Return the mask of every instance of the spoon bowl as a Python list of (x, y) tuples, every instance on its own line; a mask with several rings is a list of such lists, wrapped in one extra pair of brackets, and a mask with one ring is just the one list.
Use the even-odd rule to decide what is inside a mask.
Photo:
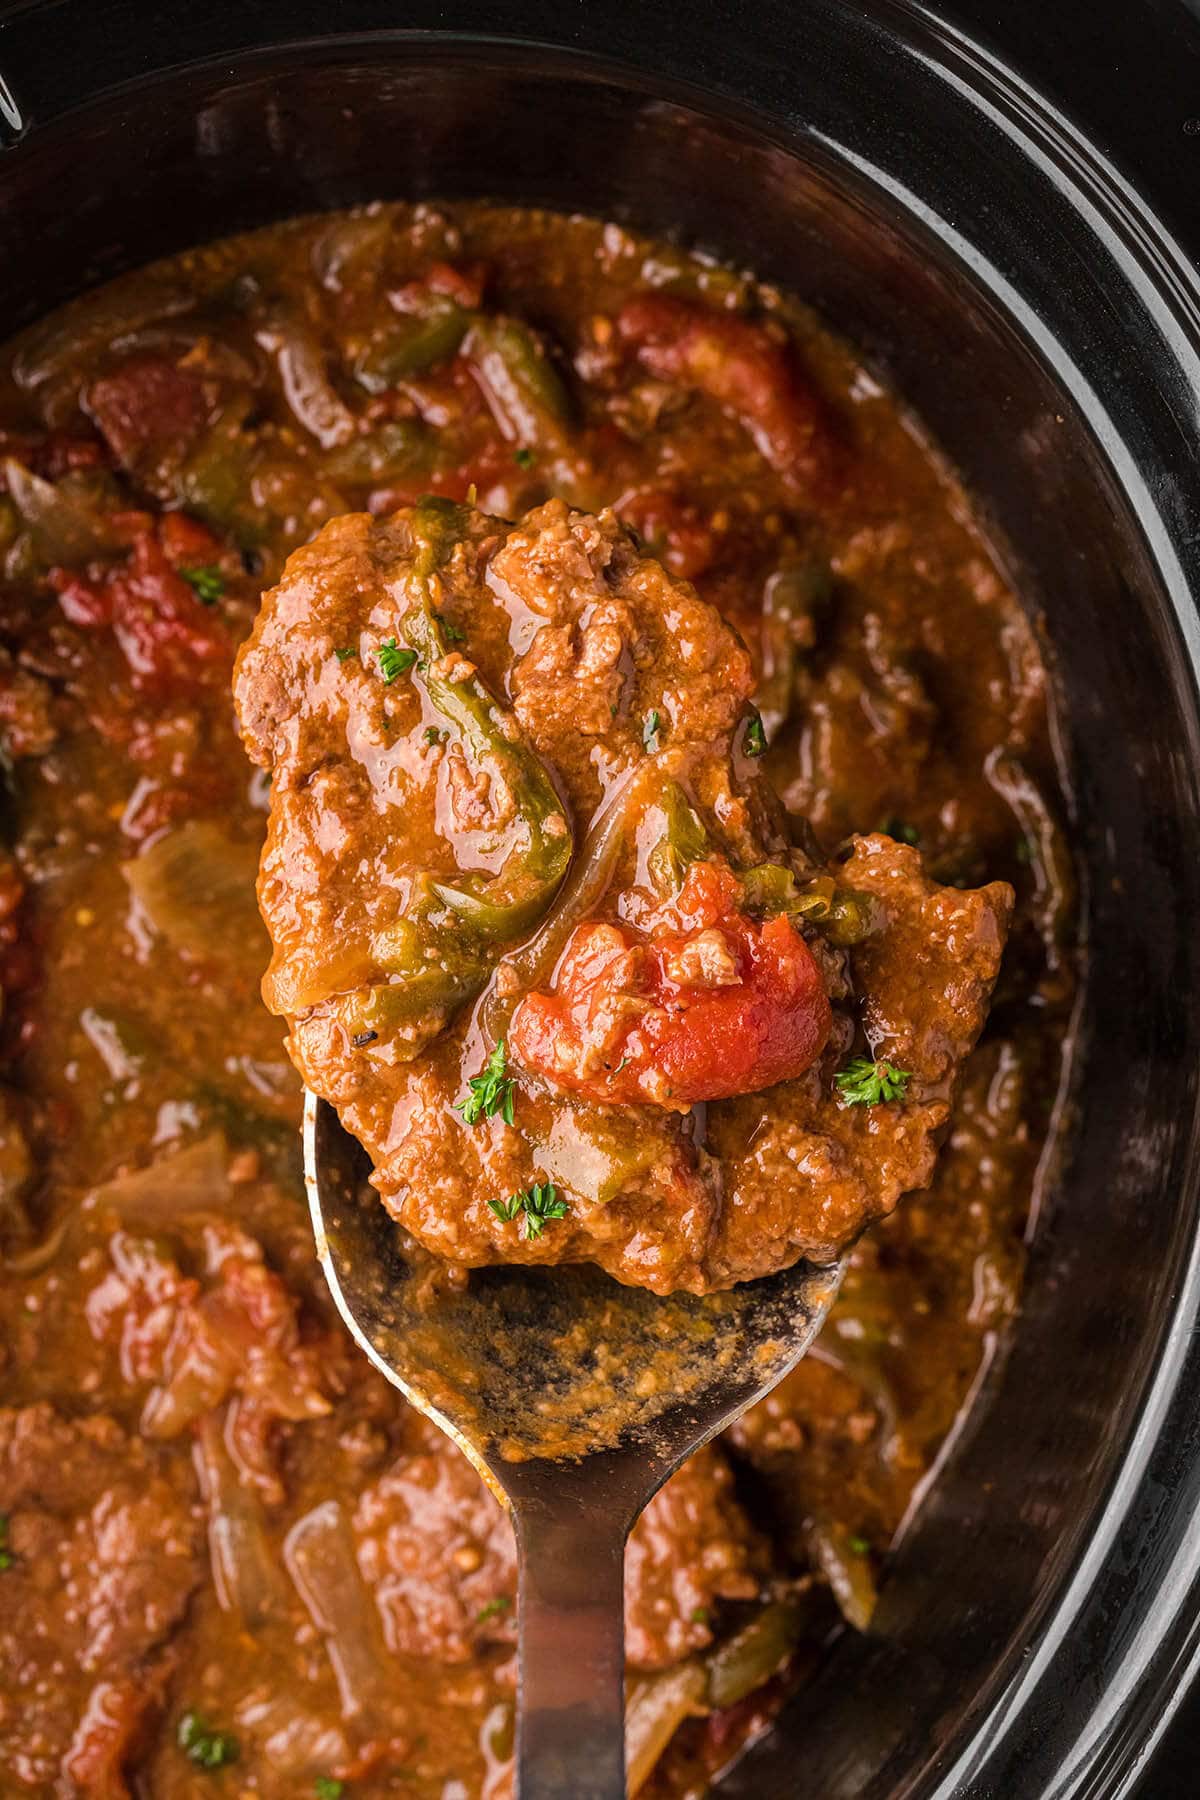
[(681, 1462), (774, 1387), (808, 1350), (836, 1294), (844, 1266), (802, 1262), (767, 1278), (706, 1297), (680, 1293), (662, 1297), (620, 1284), (590, 1265), (489, 1267), (453, 1277), (391, 1220), (369, 1183), (370, 1161), (329, 1104), (309, 1092), (305, 1101), (303, 1160), (318, 1257), (336, 1305), (357, 1344), (395, 1385), (458, 1444), (512, 1515), (518, 1545), (520, 1688), (516, 1756), (519, 1800), (619, 1800), (625, 1793), (623, 1721), (623, 1567), (625, 1540), (639, 1513)]

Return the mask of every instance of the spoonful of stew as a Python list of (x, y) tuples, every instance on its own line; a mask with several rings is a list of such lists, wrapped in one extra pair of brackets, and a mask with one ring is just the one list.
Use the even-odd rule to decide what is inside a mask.
[[(959, 1067), (980, 1032), (1008, 926), (1009, 888), (945, 889), (926, 879), (916, 850), (878, 834), (851, 840), (830, 862), (779, 802), (762, 769), (773, 718), (743, 643), (721, 615), (652, 559), (610, 513), (592, 517), (554, 500), (515, 525), (432, 498), (385, 519), (343, 516), (292, 556), (239, 659), (234, 692), (248, 750), (271, 774), (271, 817), (258, 894), (274, 947), (264, 997), (290, 1023), (289, 1049), (307, 1084), (304, 1154), (319, 1256), (342, 1317), (371, 1358), (464, 1449), (512, 1513), (520, 1556), (518, 1790), (524, 1800), (615, 1800), (654, 1759), (660, 1707), (624, 1710), (622, 1566), (630, 1526), (672, 1470), (795, 1366), (836, 1294), (842, 1252), (866, 1224), (930, 1177)], [(714, 1673), (682, 1664), (668, 1729), (707, 1703)], [(794, 611), (826, 603), (828, 578), (803, 564), (789, 573)], [(788, 1651), (786, 1608), (760, 1628), (779, 1661)]]

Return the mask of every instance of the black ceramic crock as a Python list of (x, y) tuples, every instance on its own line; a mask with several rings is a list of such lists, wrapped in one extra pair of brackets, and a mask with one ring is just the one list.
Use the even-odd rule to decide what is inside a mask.
[(845, 1637), (822, 1673), (721, 1785), (744, 1800), (977, 1796), (1027, 1800), (1130, 1793), (1200, 1652), (1200, 1392), (1197, 1081), (1200, 1068), (1200, 620), (1200, 286), (1177, 232), (1199, 181), (1200, 25), (1178, 0), (1117, 5), (958, 4), (940, 17), (908, 0), (809, 0), (751, 5), (615, 0), (379, 4), (34, 1), (0, 7), (0, 336), (87, 284), (185, 244), (295, 212), (384, 196), (490, 196), (598, 212), (709, 247), (803, 294), (911, 400), (980, 500), (1053, 647), (1086, 883), (1087, 982), (1065, 1155), (1049, 1181), (1019, 1326), (896, 1556), (870, 1638)]

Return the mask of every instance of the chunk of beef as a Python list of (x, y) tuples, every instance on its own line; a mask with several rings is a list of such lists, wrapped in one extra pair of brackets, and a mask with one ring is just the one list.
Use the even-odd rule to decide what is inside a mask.
[(96, 1800), (121, 1800), (127, 1791), (120, 1772), (145, 1715), (156, 1706), (170, 1666), (170, 1640), (201, 1577), (201, 1534), (187, 1462), (163, 1459), (103, 1415), (72, 1423), (46, 1405), (0, 1412), (0, 1511), (7, 1517), (9, 1566), (3, 1572), (5, 1606), (0, 1616), (0, 1762), (4, 1791), (94, 1796)]
[[(444, 502), (409, 508), (378, 524), (361, 515), (337, 520), (291, 559), (239, 658), (234, 691), (250, 754), (273, 769), (271, 819), (258, 892), (275, 947), (263, 994), (291, 1022), (290, 1052), (311, 1088), (332, 1102), (373, 1159), (375, 1184), (395, 1218), (435, 1253), (459, 1263), (594, 1260), (627, 1283), (703, 1292), (836, 1250), (930, 1171), (959, 1063), (981, 1028), (1012, 901), (1000, 884), (974, 895), (932, 888), (907, 850), (889, 877), (890, 840), (864, 840), (847, 866), (823, 873), (789, 845), (759, 761), (747, 651), (718, 613), (641, 551), (610, 514), (594, 518), (553, 501), (514, 527)], [(834, 1078), (857, 1036), (910, 1074), (904, 1099), (884, 1107), (848, 1108)], [(485, 1108), (466, 1103), (489, 1055), (502, 1057), (504, 1081)], [(827, 941), (810, 921), (836, 905), (855, 911), (857, 928)], [(535, 1225), (521, 1196), (550, 1185), (554, 1211)], [(945, 1013), (940, 1061), (930, 1046)], [(695, 1102), (709, 1107), (702, 1137)]]
[[(485, 1646), (515, 1643), (516, 1560), (509, 1519), (463, 1455), (431, 1425), (414, 1414), (405, 1447), (390, 1469), (362, 1494), (353, 1519), (359, 1566), (374, 1592), (388, 1646), (393, 1652), (451, 1663), (466, 1663)], [(731, 1473), (719, 1449), (699, 1451), (660, 1491), (635, 1526), (625, 1558), (626, 1654), (631, 1668), (665, 1667), (711, 1642), (714, 1605), (720, 1600), (754, 1598), (766, 1568), (766, 1549), (733, 1494)]]

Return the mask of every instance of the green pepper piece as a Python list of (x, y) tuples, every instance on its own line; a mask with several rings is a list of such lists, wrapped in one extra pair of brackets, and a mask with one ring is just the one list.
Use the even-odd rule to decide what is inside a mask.
[(808, 562), (782, 567), (769, 578), (764, 592), (762, 626), (762, 669), (755, 702), (761, 718), (768, 746), (773, 744), (791, 712), (795, 696), (796, 680), (804, 652), (810, 648), (815, 636), (815, 617), (827, 608), (832, 594), (832, 577), (828, 566), (822, 563)]
[(423, 503), (413, 516), (414, 540), (424, 546), (415, 566), (419, 597), (402, 622), (403, 634), (419, 658), (415, 673), (433, 707), (447, 722), (470, 763), (500, 774), (512, 791), (525, 842), (494, 876), (467, 876), (460, 883), (429, 882), (434, 895), (481, 936), (496, 941), (527, 931), (546, 910), (566, 871), (573, 846), (562, 803), (540, 759), (524, 741), (510, 739), (497, 704), (476, 674), (459, 679), (442, 671), (448, 652), (444, 626), (435, 610), (426, 583), (461, 520), (462, 509)]
[(428, 302), (417, 312), (399, 315), (382, 336), (374, 340), (359, 356), (354, 369), (356, 379), (370, 394), (378, 394), (449, 359), (457, 353), (471, 322), (471, 314), (447, 296), (430, 295)]
[(566, 386), (542, 344), (528, 326), (513, 317), (481, 317), (475, 321), (465, 346), (493, 415), (507, 439), (522, 448), (552, 450), (560, 448), (570, 423), (571, 407)]
[(769, 1680), (790, 1657), (799, 1643), (812, 1610), (801, 1597), (781, 1599), (769, 1603), (735, 1635), (712, 1651), (706, 1660), (708, 1704), (718, 1712), (734, 1705)]
[(669, 780), (664, 785), (659, 802), (664, 818), (664, 833), (648, 855), (647, 868), (656, 888), (662, 894), (674, 894), (681, 888), (689, 865), (712, 856), (713, 846), (708, 831), (699, 815), (692, 806), (679, 783)]
[(335, 482), (359, 485), (379, 483), (429, 471), (433, 464), (435, 445), (426, 427), (416, 420), (395, 420), (384, 423), (366, 435), (357, 436), (325, 458), (325, 470)]
[(453, 1010), (485, 986), (501, 948), (533, 927), (549, 907), (571, 859), (573, 842), (563, 805), (540, 759), (522, 738), (510, 738), (511, 724), (466, 659), (451, 657), (429, 580), (471, 526), (472, 509), (432, 496), (412, 512), (413, 565), (409, 585), (410, 607), (397, 627), (418, 659), (410, 674), (444, 725), (443, 741), (457, 746), (469, 764), (505, 781), (513, 796), (517, 816), (497, 840), (496, 850), (509, 849), (498, 872), (445, 879), (430, 873), (416, 882), (408, 914), (379, 935), (371, 945), (371, 962), (384, 978), (333, 999), (330, 1007), (352, 1040), (387, 1036), (391, 1051), (411, 1061), (441, 1030)]
[(853, 946), (872, 934), (878, 925), (878, 908), (872, 896), (837, 884), (832, 876), (817, 871), (798, 880), (792, 870), (780, 864), (763, 864), (741, 872), (744, 904), (751, 910), (770, 917), (781, 913), (809, 921), (831, 942), (840, 947)]

